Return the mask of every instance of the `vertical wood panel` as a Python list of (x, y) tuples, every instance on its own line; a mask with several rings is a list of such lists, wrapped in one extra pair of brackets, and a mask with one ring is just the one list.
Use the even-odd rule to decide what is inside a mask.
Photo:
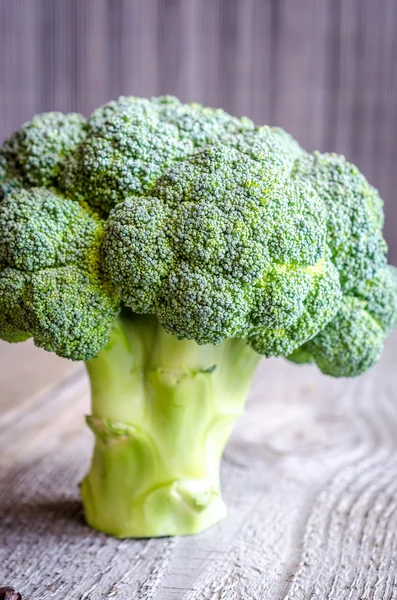
[(38, 63), (35, 50), (37, 41), (35, 26), (35, 13), (31, 5), (25, 7), (25, 0), (15, 0), (15, 2), (0, 2), (0, 139), (17, 127), (20, 123), (30, 118), (41, 107), (37, 97), (37, 88), (36, 79)]
[(397, 155), (397, 129), (396, 125), (397, 111), (396, 101), (397, 97), (396, 63), (397, 49), (396, 39), (397, 31), (397, 7), (395, 2), (386, 0), (374, 3), (370, 0), (355, 0), (351, 2), (342, 2), (340, 7), (339, 24), (335, 24), (334, 31), (339, 31), (338, 40), (340, 46), (337, 54), (339, 61), (337, 86), (330, 91), (336, 107), (330, 114), (329, 127), (334, 126), (333, 135), (328, 136), (328, 148), (345, 154), (363, 170), (370, 182), (378, 188), (386, 201), (386, 222), (385, 231), (389, 242), (391, 257), (395, 263), (397, 259), (397, 200), (395, 196), (397, 177), (395, 166)]
[(219, 63), (221, 50), (220, 30), (221, 8), (221, 3), (213, 0), (195, 0), (195, 23), (197, 50), (198, 56), (195, 62), (199, 70), (192, 75), (198, 80), (196, 100), (210, 106), (222, 106), (220, 91), (221, 87), (219, 68)]
[(79, 111), (88, 114), (95, 108), (106, 102), (109, 98), (111, 90), (109, 90), (109, 57), (107, 51), (108, 28), (107, 7), (107, 0), (83, 0), (87, 8), (87, 13), (84, 30), (85, 42), (85, 52), (84, 79), (81, 83), (84, 88), (85, 105), (79, 107)]
[(272, 21), (275, 38), (271, 70), (271, 84), (272, 90), (270, 114), (271, 122), (284, 127), (300, 140), (305, 147), (312, 148), (323, 145), (324, 137), (324, 127), (327, 117), (326, 112), (324, 88), (324, 74), (326, 66), (326, 27), (329, 27), (325, 3), (314, 0), (297, 0), (293, 3), (288, 0), (281, 0), (272, 4)]
[(127, 37), (133, 38), (134, 44), (131, 50), (134, 65), (133, 69), (129, 68), (130, 73), (134, 78), (134, 84), (133, 91), (127, 89), (127, 93), (145, 96), (152, 96), (160, 93), (159, 88), (159, 61), (157, 60), (158, 52), (158, 40), (157, 36), (158, 26), (158, 19), (157, 0), (146, 0), (143, 2), (130, 2), (131, 7), (135, 7), (135, 20), (132, 28), (134, 33), (129, 34), (129, 23), (127, 23), (126, 32)]
[(124, 70), (125, 65), (123, 51), (123, 26), (125, 17), (124, 10), (124, 4), (123, 0), (107, 0), (106, 5), (106, 26), (105, 35), (106, 51), (105, 56), (106, 62), (107, 88), (107, 96), (111, 99), (113, 90), (117, 89), (119, 94), (124, 94), (123, 76), (128, 74)]
[(308, 148), (342, 152), (360, 167), (386, 200), (386, 231), (393, 261), (397, 263), (397, 168), (397, 2), (391, 0), (249, 0), (76, 0), (0, 0), (0, 140), (37, 112), (48, 110), (78, 111), (88, 114), (97, 106), (121, 94), (145, 95), (174, 94), (185, 100), (195, 100), (253, 118), (259, 123), (279, 124), (290, 131)]
[(238, 14), (239, 0), (219, 0), (220, 10), (218, 37), (219, 35), (218, 68), (219, 104), (228, 111), (234, 114), (238, 114), (243, 107), (238, 107), (236, 103), (236, 96), (235, 92), (239, 84), (235, 76), (235, 68), (238, 58)]
[(272, 6), (270, 2), (258, 2), (254, 2), (252, 20), (253, 18), (251, 47), (252, 45), (250, 70), (251, 74), (250, 83), (250, 91), (251, 99), (250, 110), (246, 112), (256, 123), (270, 123), (270, 89), (273, 85), (271, 78), (272, 51), (274, 46), (271, 42), (270, 30), (271, 26), (271, 16)]
[(164, 0), (158, 3), (158, 11), (157, 34), (158, 43), (157, 46), (157, 56), (159, 67), (158, 75), (159, 91), (160, 94), (170, 94), (179, 95), (181, 70), (181, 45), (183, 24), (181, 18), (181, 5), (184, 0)]

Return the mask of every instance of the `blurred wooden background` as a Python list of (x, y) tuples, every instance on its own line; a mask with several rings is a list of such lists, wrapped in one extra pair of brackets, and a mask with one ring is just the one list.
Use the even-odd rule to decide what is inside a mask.
[(121, 94), (143, 95), (174, 94), (187, 101), (191, 100), (222, 107), (235, 114), (246, 114), (258, 122), (281, 125), (293, 134), (306, 148), (341, 152), (358, 165), (381, 193), (386, 202), (386, 232), (392, 261), (397, 264), (397, 202), (395, 195), (397, 178), (397, 1), (392, 0), (0, 0), (0, 140), (37, 112), (48, 110), (77, 111), (87, 114), (95, 107)]

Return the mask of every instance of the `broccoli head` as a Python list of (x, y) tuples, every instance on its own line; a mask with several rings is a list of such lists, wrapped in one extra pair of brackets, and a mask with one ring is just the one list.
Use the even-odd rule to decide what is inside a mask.
[[(347, 314), (363, 306), (361, 290), (373, 283), (374, 290), (386, 269), (386, 246), (382, 236), (383, 215), (381, 198), (355, 166), (336, 154), (307, 153), (289, 134), (279, 128), (254, 125), (249, 119), (230, 116), (224, 111), (165, 97), (146, 99), (124, 96), (95, 110), (88, 120), (77, 114), (46, 113), (37, 116), (9, 138), (0, 150), (0, 182), (3, 198), (1, 240), (2, 337), (14, 341), (33, 336), (37, 344), (74, 359), (95, 354), (105, 340), (120, 301), (136, 313), (155, 313), (163, 327), (179, 339), (192, 339), (201, 344), (216, 344), (233, 337), (243, 338), (256, 352), (269, 356), (285, 355), (296, 361), (316, 360), (307, 345), (318, 348), (322, 339), (334, 326), (339, 332)], [(48, 333), (61, 315), (72, 323), (72, 310), (80, 305), (74, 301), (56, 317), (55, 307), (47, 306), (39, 319), (40, 284), (67, 303), (69, 281), (83, 280), (80, 302), (91, 307), (92, 320), (96, 310), (105, 312), (97, 342), (89, 324), (87, 350), (71, 350), (83, 346), (84, 324), (81, 318), (70, 348)], [(81, 228), (90, 224), (90, 234), (79, 239)], [(42, 212), (41, 204), (61, 208)], [(387, 291), (378, 286), (380, 297)], [(357, 330), (349, 326), (350, 337)]]
[(85, 136), (85, 120), (81, 115), (73, 113), (67, 114), (56, 112), (49, 112), (34, 117), (31, 122), (25, 124), (5, 141), (0, 151), (0, 198), (15, 189), (35, 187), (50, 187), (55, 184), (62, 162), (68, 154), (73, 152)]
[(10, 192), (0, 205), (0, 336), (8, 341), (19, 341), (32, 336), (36, 345), (65, 357), (77, 360), (86, 360), (95, 355), (108, 341), (110, 327), (118, 311), (118, 300), (110, 285), (102, 275), (99, 262), (99, 250), (103, 233), (103, 225), (97, 216), (89, 209), (42, 188)]

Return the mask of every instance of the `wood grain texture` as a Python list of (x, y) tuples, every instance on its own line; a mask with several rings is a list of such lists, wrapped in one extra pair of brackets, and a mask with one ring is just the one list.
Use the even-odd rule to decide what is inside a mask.
[[(119, 541), (91, 531), (83, 522), (76, 486), (88, 467), (92, 440), (83, 423), (83, 414), (89, 411), (87, 378), (79, 369), (29, 409), (21, 412), (12, 425), (1, 431), (0, 480), (0, 580), (21, 590), (25, 600), (107, 599), (134, 600), (360, 600), (389, 600), (397, 597), (397, 422), (395, 357), (397, 350), (397, 331), (389, 339), (379, 365), (356, 380), (334, 380), (321, 375), (314, 367), (298, 367), (281, 360), (262, 361), (254, 381), (246, 412), (234, 432), (223, 461), (222, 480), (230, 515), (224, 521), (196, 537)], [(21, 360), (11, 375), (25, 379), (27, 364)], [(47, 375), (41, 370), (42, 382)], [(21, 344), (18, 352), (26, 352)]]
[(391, 262), (397, 263), (397, 169), (397, 2), (391, 0), (185, 0), (0, 0), (0, 141), (36, 112), (49, 110), (76, 111), (88, 114), (97, 106), (121, 94), (143, 95), (174, 94), (186, 101), (191, 100), (222, 107), (236, 114), (246, 114), (257, 122), (281, 125), (291, 132), (307, 148), (341, 152), (358, 165), (386, 200), (386, 234), (390, 247)]

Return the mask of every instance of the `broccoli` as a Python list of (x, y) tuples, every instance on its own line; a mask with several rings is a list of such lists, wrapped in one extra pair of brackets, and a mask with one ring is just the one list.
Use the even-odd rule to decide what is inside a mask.
[(118, 538), (193, 534), (218, 521), (227, 512), (220, 493), (219, 462), (236, 419), (241, 412), (260, 357), (281, 356), (297, 363), (315, 362), (322, 372), (335, 377), (359, 375), (379, 359), (385, 337), (397, 323), (397, 269), (386, 265), (386, 246), (382, 236), (383, 216), (381, 198), (354, 166), (337, 155), (310, 154), (282, 129), (254, 125), (250, 120), (196, 104), (183, 104), (171, 97), (146, 99), (123, 97), (98, 109), (85, 121), (80, 115), (39, 114), (4, 143), (0, 156), (0, 338), (17, 343), (31, 337), (36, 345), (68, 359), (85, 361), (91, 385), (92, 414), (86, 419), (96, 438), (92, 467), (80, 486), (87, 523)]

